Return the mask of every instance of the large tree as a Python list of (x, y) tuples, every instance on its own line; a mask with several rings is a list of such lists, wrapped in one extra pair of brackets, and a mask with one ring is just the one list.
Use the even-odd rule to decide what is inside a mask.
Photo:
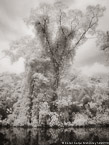
[(75, 54), (75, 50), (87, 40), (87, 35), (93, 35), (95, 34), (99, 19), (103, 14), (105, 8), (100, 6), (101, 5), (92, 6), (88, 6), (85, 12), (76, 9), (76, 10), (69, 9), (61, 2), (57, 1), (52, 5), (45, 4), (41, 4), (39, 8), (33, 9), (31, 10), (30, 17), (26, 20), (27, 24), (34, 26), (35, 30), (35, 36), (32, 40), (28, 37), (24, 38), (20, 41), (14, 42), (11, 48), (11, 54), (12, 56), (12, 51), (16, 53), (17, 55), (18, 56), (13, 58), (18, 58), (21, 56), (26, 56), (26, 62), (29, 58), (34, 57), (31, 55), (35, 54), (39, 55), (39, 51), (41, 52), (40, 55), (41, 58), (49, 58), (50, 60), (51, 66), (53, 70), (54, 81), (52, 86), (54, 91), (58, 88), (61, 74), (66, 64), (68, 64), (70, 59), (73, 59)]
[(85, 12), (83, 12), (79, 10), (73, 10), (68, 8), (61, 2), (57, 1), (52, 5), (45, 4), (41, 4), (39, 8), (33, 9), (31, 11), (29, 19), (25, 19), (27, 24), (35, 28), (34, 29), (35, 34), (34, 38), (26, 37), (20, 40), (13, 42), (9, 51), (5, 51), (9, 56), (10, 54), (14, 61), (18, 59), (20, 57), (24, 57), (25, 59), (26, 72), (27, 88), (29, 88), (30, 108), (29, 110), (30, 114), (30, 123), (31, 121), (31, 112), (33, 104), (33, 100), (34, 88), (35, 88), (34, 84), (35, 84), (33, 75), (37, 72), (38, 73), (42, 73), (45, 77), (49, 78), (49, 81), (50, 85), (49, 85), (53, 91), (53, 96), (55, 96), (55, 100), (57, 95), (56, 92), (60, 84), (61, 77), (64, 71), (70, 62), (70, 61), (74, 59), (76, 49), (86, 42), (87, 38), (87, 36), (95, 34), (99, 19), (103, 14), (105, 8), (100, 6), (100, 5), (93, 6), (89, 6), (87, 7)]
[(40, 42), (42, 48), (43, 48), (45, 56), (49, 57), (52, 65), (54, 77), (53, 89), (55, 92), (59, 85), (60, 79), (61, 74), (66, 64), (69, 63), (69, 60), (74, 58), (75, 52), (76, 49), (87, 40), (87, 35), (92, 35), (96, 33), (96, 28), (98, 24), (99, 16), (100, 18), (103, 14), (104, 8), (100, 7), (100, 5), (94, 6), (88, 6), (85, 13), (79, 10), (70, 10), (65, 7), (65, 5), (58, 1), (52, 6), (46, 4), (42, 4), (40, 7), (39, 11), (36, 9), (32, 10), (29, 18), (28, 21), (30, 25), (34, 25), (36, 32), (36, 36), (37, 38)]

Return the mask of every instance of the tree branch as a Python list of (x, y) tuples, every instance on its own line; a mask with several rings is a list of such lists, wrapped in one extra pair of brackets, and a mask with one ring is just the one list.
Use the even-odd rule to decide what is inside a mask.
[(45, 38), (48, 46), (49, 48), (49, 50), (51, 54), (51, 59), (53, 63), (56, 63), (56, 65), (60, 65), (59, 64), (54, 56), (54, 55), (51, 44), (50, 44), (47, 32), (47, 19), (44, 19), (44, 23), (43, 27), (42, 27), (40, 22), (39, 22), (44, 34), (45, 34)]
[(64, 32), (62, 25), (62, 11), (60, 9), (60, 20), (59, 18), (60, 27), (62, 31), (62, 32), (66, 39), (67, 39), (67, 38)]
[(88, 27), (83, 33), (80, 37), (79, 39), (74, 46), (73, 49), (69, 50), (69, 53), (77, 47), (77, 46), (84, 37), (91, 27), (93, 27), (96, 23), (96, 22), (92, 24), (92, 22), (95, 16), (93, 16), (90, 22)]

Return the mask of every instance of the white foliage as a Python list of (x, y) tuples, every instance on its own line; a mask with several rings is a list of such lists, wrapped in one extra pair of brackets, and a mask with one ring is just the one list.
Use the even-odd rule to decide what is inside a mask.
[(88, 117), (84, 114), (76, 114), (75, 117), (75, 119), (73, 123), (73, 126), (84, 126), (88, 124), (87, 120), (88, 122)]

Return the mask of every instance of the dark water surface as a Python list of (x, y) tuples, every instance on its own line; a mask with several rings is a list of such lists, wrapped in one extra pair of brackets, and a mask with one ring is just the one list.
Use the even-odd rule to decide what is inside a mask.
[(83, 142), (106, 142), (107, 145), (109, 141), (109, 128), (79, 128), (57, 129), (41, 129), (31, 128), (27, 129), (21, 128), (0, 128), (0, 145), (61, 145), (62, 143), (63, 142), (67, 144), (75, 144), (78, 142), (82, 143)]

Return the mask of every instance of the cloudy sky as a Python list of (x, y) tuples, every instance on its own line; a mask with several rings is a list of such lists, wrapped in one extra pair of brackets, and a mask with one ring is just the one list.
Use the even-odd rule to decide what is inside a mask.
[[(6, 0), (0, 0), (0, 72), (8, 71), (11, 72), (19, 73), (23, 71), (24, 71), (24, 65), (22, 57), (18, 62), (17, 62), (12, 65), (9, 59), (7, 58), (3, 58), (2, 59), (3, 55), (1, 51), (5, 49), (9, 49), (9, 45), (11, 41), (21, 38), (21, 37), (31, 33), (31, 32), (27, 27), (23, 21), (23, 18), (28, 17), (29, 14), (31, 9), (39, 4), (39, 2), (45, 2), (52, 3), (54, 0)], [(99, 48), (97, 48), (95, 44), (95, 40), (91, 39), (78, 49), (76, 55), (74, 63), (74, 66), (81, 70), (83, 74), (90, 75), (101, 72), (102, 73), (108, 73), (109, 71), (109, 67), (104, 65), (105, 60), (105, 56), (101, 51), (100, 53)], [(88, 5), (92, 5), (101, 4), (101, 5), (106, 7), (106, 10), (103, 17), (101, 19), (99, 23), (98, 29), (101, 29), (105, 31), (109, 30), (109, 0), (61, 0), (63, 1), (69, 6), (74, 9), (81, 9), (81, 10), (85, 9)]]

